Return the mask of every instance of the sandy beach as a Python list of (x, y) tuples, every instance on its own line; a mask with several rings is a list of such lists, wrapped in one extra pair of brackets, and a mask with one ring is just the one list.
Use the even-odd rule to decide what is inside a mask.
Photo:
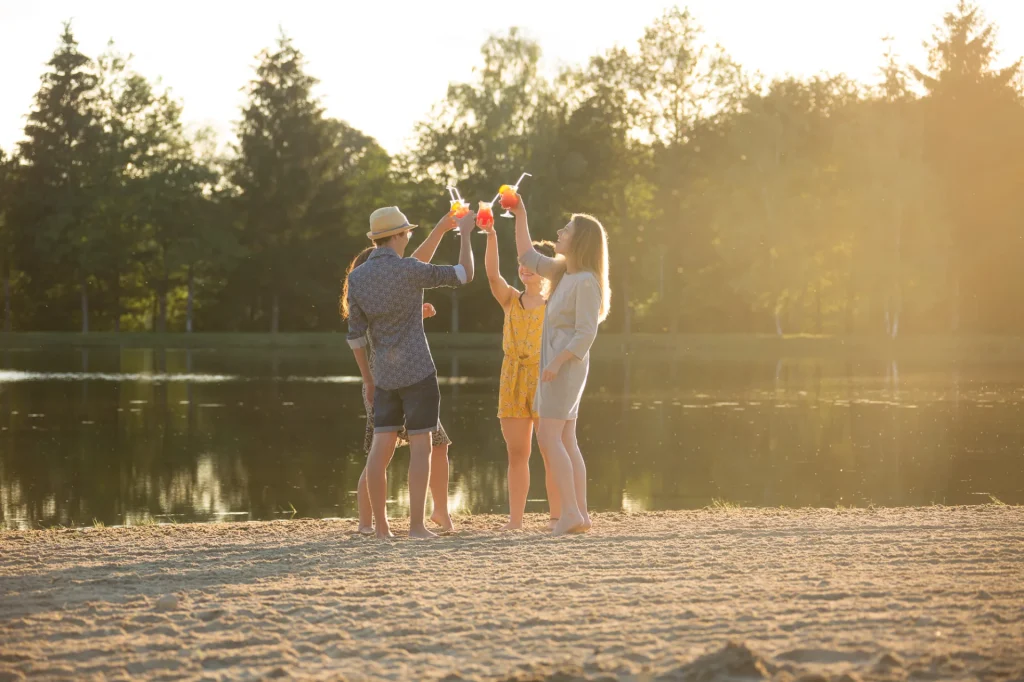
[(527, 532), (501, 533), (499, 516), (457, 518), (458, 534), (427, 542), (402, 539), (387, 544), (356, 535), (353, 520), (292, 521), (0, 533), (0, 680), (43, 679), (241, 680), (270, 678), (432, 680), (704, 680), (746, 678), (825, 680), (1024, 680), (1024, 507), (933, 507), (912, 509), (822, 510), (734, 510), (596, 515), (592, 534), (556, 539), (543, 532), (543, 519), (533, 515)]

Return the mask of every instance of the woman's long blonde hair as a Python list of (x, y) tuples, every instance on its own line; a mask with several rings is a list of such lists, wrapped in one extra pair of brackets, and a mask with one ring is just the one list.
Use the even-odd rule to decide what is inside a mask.
[[(593, 216), (586, 214), (573, 214), (571, 221), (575, 225), (567, 257), (578, 270), (591, 272), (597, 279), (602, 297), (599, 313), (599, 322), (603, 322), (609, 315), (611, 292), (609, 281), (609, 264), (607, 234), (602, 224)], [(553, 282), (553, 288), (558, 283)]]
[(345, 277), (342, 283), (342, 292), (339, 301), (339, 312), (342, 319), (348, 319), (349, 315), (348, 295), (349, 287), (349, 276), (354, 269), (365, 262), (373, 251), (375, 247), (367, 247), (353, 258), (346, 271)]

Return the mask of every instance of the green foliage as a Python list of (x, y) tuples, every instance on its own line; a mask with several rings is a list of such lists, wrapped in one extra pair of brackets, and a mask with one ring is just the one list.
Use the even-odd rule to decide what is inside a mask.
[[(340, 279), (350, 257), (366, 244), (367, 216), (378, 206), (397, 204), (418, 224), (430, 227), (448, 208), (445, 184), (456, 183), (466, 198), (487, 200), (524, 170), (534, 175), (522, 187), (536, 237), (551, 238), (572, 212), (592, 212), (607, 226), (611, 245), (612, 314), (605, 326), (615, 332), (733, 332), (896, 335), (905, 331), (1022, 334), (1024, 322), (1019, 266), (1024, 259), (1024, 103), (1022, 62), (996, 67), (996, 32), (976, 6), (963, 0), (936, 27), (926, 64), (917, 69), (884, 52), (878, 83), (855, 83), (840, 75), (763, 82), (706, 41), (693, 15), (674, 7), (655, 20), (634, 45), (615, 47), (552, 76), (542, 68), (540, 46), (515, 28), (487, 39), (470, 82), (452, 83), (429, 117), (416, 126), (408, 151), (392, 159), (370, 136), (326, 115), (302, 53), (285, 34), (260, 54), (237, 127), (237, 144), (223, 153), (209, 131), (185, 131), (179, 101), (140, 74), (112, 46), (94, 61), (81, 53), (68, 24), (44, 73), (17, 154), (0, 154), (0, 274), (3, 280), (4, 330), (303, 331), (340, 329), (336, 308)], [(432, 294), (442, 320), (462, 309), (460, 331), (495, 331), (502, 317), (485, 287), (474, 286), (446, 297)], [(512, 230), (498, 222), (505, 277), (515, 283)], [(455, 259), (455, 240), (444, 241), (437, 261)]]

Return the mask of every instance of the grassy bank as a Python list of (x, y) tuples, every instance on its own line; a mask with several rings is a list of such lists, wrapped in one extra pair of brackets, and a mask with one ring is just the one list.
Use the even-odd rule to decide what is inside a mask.
[[(627, 335), (606, 333), (600, 335), (594, 349), (594, 355), (606, 357), (628, 353), (635, 356), (684, 356), (713, 359), (823, 358), (885, 358), (945, 361), (993, 362), (1024, 361), (1024, 338), (997, 336), (909, 336), (895, 340), (877, 337), (785, 336), (746, 334), (641, 334)], [(28, 332), (0, 334), (0, 348), (89, 347), (235, 349), (301, 349), (346, 350), (344, 335), (340, 333), (163, 333), (95, 333)], [(437, 333), (429, 335), (431, 346), (437, 352), (476, 352), (487, 354), (500, 352), (500, 334), (459, 334)]]

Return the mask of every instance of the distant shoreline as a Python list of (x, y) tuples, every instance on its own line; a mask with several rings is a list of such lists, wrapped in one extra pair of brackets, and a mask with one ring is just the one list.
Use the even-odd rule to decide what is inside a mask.
[[(600, 333), (594, 348), (595, 357), (613, 357), (628, 354), (642, 359), (645, 354), (660, 357), (690, 357), (720, 360), (757, 360), (795, 358), (857, 359), (862, 358), (887, 358), (942, 362), (959, 361), (982, 363), (1024, 361), (1024, 338), (1009, 336), (959, 336), (947, 335), (907, 336), (892, 340), (884, 337), (795, 335), (782, 337), (753, 334), (621, 334)], [(131, 333), (13, 332), (0, 334), (0, 349), (93, 348), (238, 349), (311, 349), (347, 351), (343, 333), (336, 332), (294, 333)], [(430, 333), (431, 348), (438, 353), (500, 355), (500, 334), (464, 333)]]

